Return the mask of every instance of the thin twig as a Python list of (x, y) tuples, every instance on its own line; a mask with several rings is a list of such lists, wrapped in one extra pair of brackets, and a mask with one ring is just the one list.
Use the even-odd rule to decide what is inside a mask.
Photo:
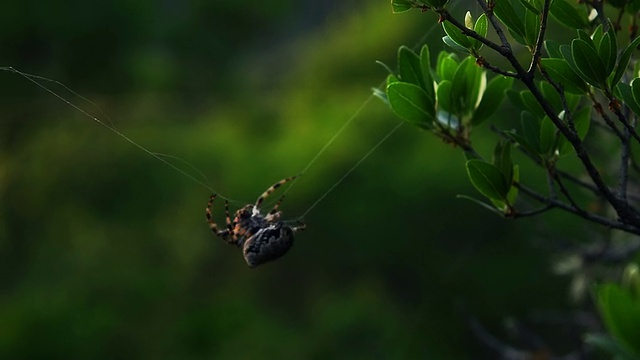
[(585, 4), (590, 6), (596, 10), (597, 16), (600, 22), (603, 26), (605, 31), (607, 30), (608, 25), (606, 16), (604, 13), (603, 8), (603, 4), (602, 0), (584, 0)]
[(569, 202), (578, 213), (583, 214), (587, 214), (588, 212), (581, 208), (573, 198), (566, 187), (564, 185), (561, 178), (559, 177), (557, 173), (554, 173), (553, 176), (554, 180), (559, 184), (560, 190), (567, 199)]
[(547, 183), (549, 190), (550, 198), (554, 199), (558, 199), (557, 194), (557, 190), (556, 192), (554, 181), (554, 177), (551, 173), (552, 169), (547, 168), (545, 174), (546, 172)]
[(602, 106), (595, 98), (591, 93), (590, 97), (593, 103), (596, 110), (596, 111), (604, 121), (609, 128), (614, 132), (616, 136), (622, 140), (624, 140), (625, 136), (617, 127), (615, 124), (611, 119), (605, 112)]
[[(601, 196), (601, 195), (597, 188), (593, 185), (581, 180), (573, 175), (559, 169), (555, 169), (556, 174), (569, 181), (592, 192), (596, 196)], [(521, 147), (517, 147), (521, 152), (537, 165), (541, 167), (544, 167), (540, 159), (534, 156)], [(504, 135), (502, 130), (497, 129), (495, 126), (491, 125), (491, 129), (499, 134), (502, 138), (506, 140), (510, 140), (510, 138)], [(640, 166), (639, 169), (640, 172)]]
[(534, 199), (540, 202), (566, 211), (581, 217), (586, 220), (606, 226), (615, 229), (621, 230), (633, 234), (640, 235), (640, 229), (634, 226), (623, 223), (590, 213), (584, 213), (575, 209), (572, 205), (565, 203), (561, 201), (552, 199), (543, 195), (520, 183), (513, 183), (521, 192)]
[[(533, 95), (559, 131), (565, 136), (576, 152), (576, 154), (588, 173), (595, 185), (607, 201), (611, 204), (622, 221), (627, 224), (632, 224), (633, 228), (640, 227), (640, 215), (627, 202), (623, 201), (611, 191), (604, 181), (600, 173), (593, 163), (575, 129), (569, 129), (555, 113), (540, 91), (531, 79), (521, 79)], [(516, 69), (519, 74), (522, 68)]]
[(609, 90), (605, 89), (605, 94), (609, 100), (610, 108), (614, 113), (618, 119), (618, 120), (624, 127), (624, 128), (628, 130), (630, 135), (637, 141), (640, 143), (640, 136), (631, 125), (628, 121), (626, 116), (621, 112), (618, 100), (611, 94)]
[(533, 76), (537, 65), (539, 62), (541, 56), (541, 52), (544, 42), (545, 32), (546, 34), (547, 23), (551, 0), (545, 0), (542, 11), (541, 15), (539, 32), (536, 41), (533, 51), (533, 56), (529, 68), (527, 72), (529, 76)]
[(485, 0), (477, 0), (477, 2), (487, 16), (487, 17), (499, 38), (503, 46), (507, 51), (511, 52), (511, 47), (503, 30), (498, 21), (495, 17), (492, 9), (489, 9)]
[(618, 16), (616, 20), (613, 25), (614, 25), (614, 29), (617, 33), (620, 29), (621, 31), (621, 24), (622, 18), (625, 12), (626, 2), (623, 2), (622, 6), (619, 10)]
[(497, 67), (490, 64), (484, 57), (480, 56), (479, 56), (477, 57), (476, 58), (476, 63), (481, 66), (495, 73), (505, 76), (514, 78), (518, 78), (518, 74), (509, 71), (503, 70)]
[(520, 212), (514, 213), (513, 218), (517, 218), (532, 217), (546, 212), (553, 209), (554, 207), (550, 205), (547, 205), (542, 208), (539, 209), (526, 212)]
[(543, 76), (554, 88), (560, 97), (564, 112), (565, 112), (564, 118), (569, 124), (573, 123), (573, 115), (566, 99), (566, 95), (564, 89), (564, 87), (553, 79), (551, 77), (539, 61), (538, 63), (538, 68), (540, 72)]

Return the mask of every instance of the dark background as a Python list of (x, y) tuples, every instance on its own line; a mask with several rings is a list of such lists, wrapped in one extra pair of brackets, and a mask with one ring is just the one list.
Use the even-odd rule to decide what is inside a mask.
[[(213, 359), (464, 358), (493, 357), (469, 330), (469, 315), (477, 318), (498, 336), (506, 336), (500, 325), (505, 318), (518, 318), (545, 335), (549, 324), (527, 322), (533, 312), (562, 312), (574, 306), (568, 296), (568, 279), (550, 273), (558, 236), (578, 236), (571, 218), (554, 213), (547, 217), (511, 223), (455, 196), (462, 193), (481, 198), (466, 179), (463, 154), (429, 135), (406, 124), (306, 216), (308, 230), (298, 235), (293, 249), (282, 259), (255, 269), (246, 268), (239, 250), (212, 236), (204, 219), (204, 209), (211, 191), (168, 167), (15, 73), (0, 72), (0, 358), (13, 359)], [(206, 180), (192, 167), (170, 157), (164, 158), (234, 201), (233, 209), (251, 202), (276, 180), (299, 173), (369, 97), (371, 87), (378, 86), (387, 74), (374, 60), (394, 65), (398, 45), (414, 46), (427, 32), (434, 60), (442, 45), (434, 13), (393, 15), (388, 1), (36, 1), (5, 1), (0, 12), (0, 64), (60, 81), (98, 106), (90, 104), (52, 82), (43, 83), (149, 150), (181, 158), (203, 172)], [(399, 122), (384, 104), (372, 98), (357, 117), (293, 187), (282, 207), (285, 218), (294, 219), (303, 213)], [(560, 352), (571, 348), (575, 339), (556, 327), (548, 342)], [(489, 155), (491, 143), (482, 139), (484, 129), (476, 138), (477, 147)], [(216, 222), (224, 223), (223, 201), (214, 204)], [(550, 231), (560, 221), (564, 234)]]

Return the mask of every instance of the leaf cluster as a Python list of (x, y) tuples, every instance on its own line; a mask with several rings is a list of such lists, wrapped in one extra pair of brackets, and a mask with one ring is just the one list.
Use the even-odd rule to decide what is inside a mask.
[[(415, 9), (438, 12), (444, 35), (442, 40), (453, 52), (441, 52), (432, 68), (429, 49), (425, 44), (419, 54), (404, 46), (398, 50), (398, 71), (389, 70), (385, 90), (375, 90), (376, 95), (386, 101), (397, 116), (464, 150), (468, 159), (467, 170), (471, 182), (490, 202), (489, 207), (507, 217), (521, 217), (557, 208), (576, 214), (587, 220), (640, 235), (640, 215), (628, 195), (631, 148), (640, 142), (640, 138), (635, 130), (636, 116), (640, 114), (640, 82), (629, 77), (636, 73), (629, 70), (634, 51), (640, 44), (640, 36), (620, 47), (619, 23), (587, 15), (605, 11), (592, 2), (578, 7), (565, 0), (541, 0), (477, 1), (483, 11), (475, 20), (469, 11), (461, 22), (449, 13), (446, 2), (438, 3), (393, 0), (394, 13)], [(475, 151), (472, 140), (473, 129), (492, 118), (506, 95), (519, 114), (513, 128), (497, 129), (498, 139), (495, 152), (512, 145), (547, 174), (549, 181), (547, 193), (532, 190), (523, 180), (513, 178), (514, 170), (505, 171), (496, 165), (496, 158), (490, 161)], [(620, 187), (615, 189), (598, 170), (589, 149), (586, 145), (593, 120), (604, 127), (606, 135), (618, 142), (624, 157), (618, 176)], [(589, 213), (576, 199), (564, 182), (570, 182), (605, 200), (617, 215), (613, 220), (600, 213)], [(575, 37), (567, 43), (546, 36), (546, 27), (551, 18), (575, 32)], [(568, 174), (557, 167), (561, 158), (574, 154), (584, 167), (584, 174)], [(531, 211), (514, 208), (517, 199), (513, 187), (541, 204), (542, 208)], [(528, 66), (523, 65), (513, 54), (512, 42), (525, 46), (531, 54)], [(500, 68), (493, 65), (482, 54), (487, 51), (497, 53), (508, 61), (510, 68)], [(495, 42), (487, 37), (491, 29), (501, 41)], [(461, 60), (455, 52), (465, 54)], [(588, 182), (578, 179), (587, 176)], [(518, 162), (510, 157), (507, 162)], [(494, 73), (489, 80), (487, 73)]]
[[(469, 11), (462, 20), (450, 14), (447, 1), (392, 0), (393, 11), (397, 13), (415, 9), (437, 12), (443, 31), (443, 43), (451, 50), (441, 52), (432, 67), (426, 45), (418, 55), (405, 46), (399, 49), (397, 71), (389, 71), (385, 89), (375, 91), (398, 117), (432, 133), (465, 152), (467, 176), (487, 202), (463, 196), (504, 217), (515, 218), (538, 215), (553, 209), (560, 209), (607, 228), (636, 236), (640, 234), (640, 194), (632, 192), (640, 186), (640, 164), (636, 163), (634, 152), (640, 145), (640, 136), (636, 130), (640, 109), (640, 76), (637, 53), (640, 43), (636, 24), (640, 17), (640, 0), (584, 1), (577, 4), (566, 0), (476, 0), (481, 11), (476, 20)], [(611, 337), (591, 335), (587, 341), (620, 359), (640, 359), (640, 274), (635, 264), (627, 273), (622, 285), (606, 283), (595, 290), (598, 307)], [(505, 96), (517, 114), (512, 120), (491, 125), (496, 138), (493, 154), (483, 156), (474, 146), (474, 128), (492, 120)], [(545, 186), (520, 175), (520, 165), (524, 160), (542, 171), (547, 180)], [(568, 41), (548, 36), (547, 27), (551, 20), (568, 29), (574, 36)], [(503, 58), (509, 66), (495, 66), (486, 59), (487, 52)], [(527, 49), (529, 53), (527, 64), (514, 54), (513, 46)], [(628, 259), (640, 246), (627, 246), (620, 258)], [(573, 158), (581, 167), (563, 168), (565, 158)], [(604, 258), (613, 246), (607, 243), (599, 255)], [(624, 24), (629, 24), (628, 33), (622, 30)], [(597, 202), (602, 205), (595, 208), (589, 205)]]

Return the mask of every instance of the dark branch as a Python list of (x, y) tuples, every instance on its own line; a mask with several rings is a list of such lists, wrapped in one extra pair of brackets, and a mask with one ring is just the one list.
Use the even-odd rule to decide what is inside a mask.
[(481, 56), (477, 56), (476, 59), (476, 63), (481, 66), (495, 73), (505, 76), (509, 77), (518, 78), (518, 76), (516, 73), (504, 70), (490, 64), (485, 58)]

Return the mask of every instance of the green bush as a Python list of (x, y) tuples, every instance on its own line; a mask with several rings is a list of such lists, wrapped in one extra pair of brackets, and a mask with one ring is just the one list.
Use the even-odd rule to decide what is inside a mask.
[[(621, 244), (600, 243), (598, 253), (580, 253), (582, 260), (603, 263), (614, 258), (619, 264), (629, 261), (639, 248), (640, 223), (639, 194), (634, 192), (640, 179), (639, 167), (634, 155), (640, 144), (640, 136), (636, 129), (640, 108), (640, 83), (637, 66), (637, 49), (640, 44), (636, 24), (640, 1), (585, 1), (580, 4), (572, 4), (566, 0), (478, 0), (476, 20), (469, 11), (462, 20), (453, 15), (448, 1), (392, 0), (393, 12), (400, 13), (415, 9), (437, 12), (444, 34), (442, 41), (452, 50), (440, 52), (433, 65), (429, 48), (425, 45), (418, 54), (406, 47), (399, 48), (397, 70), (389, 73), (384, 91), (375, 89), (373, 93), (386, 102), (398, 117), (421, 129), (429, 131), (465, 153), (467, 174), (472, 184), (489, 202), (465, 197), (506, 218), (514, 219), (533, 216), (556, 209), (576, 215), (585, 222), (602, 225), (611, 231), (627, 234)], [(634, 273), (635, 288), (631, 289), (608, 283), (597, 287), (595, 297), (601, 315), (612, 338), (592, 336), (588, 342), (606, 349), (620, 358), (640, 358), (640, 313), (636, 269)], [(485, 154), (474, 147), (475, 129), (491, 121), (495, 145), (493, 153)], [(533, 164), (545, 174), (547, 186), (541, 186), (537, 180), (519, 173), (522, 162)], [(494, 116), (505, 96), (510, 100), (510, 107), (520, 115), (499, 122)], [(547, 32), (552, 20), (575, 35), (567, 40)], [(566, 158), (576, 158), (581, 166), (565, 169)], [(517, 54), (515, 49), (525, 49), (526, 54)], [(524, 200), (537, 202), (536, 208)]]

